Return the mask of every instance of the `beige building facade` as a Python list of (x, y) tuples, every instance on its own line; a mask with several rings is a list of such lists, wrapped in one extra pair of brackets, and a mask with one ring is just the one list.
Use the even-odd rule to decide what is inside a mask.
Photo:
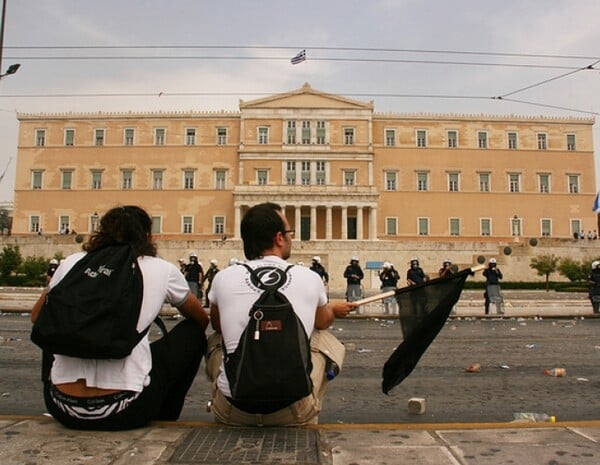
[(214, 241), (239, 239), (239, 224), (246, 208), (269, 199), (282, 205), (298, 239), (309, 242), (417, 240), (451, 242), (469, 241), (504, 242), (526, 237), (569, 239), (577, 232), (597, 229), (597, 215), (591, 210), (596, 192), (594, 165), (592, 118), (576, 118), (376, 113), (374, 104), (320, 92), (307, 84), (296, 90), (251, 101), (240, 101), (238, 112), (192, 112), (19, 114), (19, 133), (12, 235), (26, 235), (92, 232), (103, 212), (118, 204), (138, 204), (153, 216), (154, 232), (161, 241)]

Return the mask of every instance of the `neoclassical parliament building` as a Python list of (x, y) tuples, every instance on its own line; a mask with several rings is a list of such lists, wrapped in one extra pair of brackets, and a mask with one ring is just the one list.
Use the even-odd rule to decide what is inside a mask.
[(18, 114), (19, 132), (12, 235), (56, 234), (66, 232), (88, 233), (96, 228), (99, 216), (115, 205), (138, 204), (152, 215), (154, 233), (166, 240), (208, 240), (239, 239), (239, 224), (247, 207), (269, 200), (282, 205), (299, 241), (431, 239), (438, 241), (481, 240), (510, 240), (513, 236), (571, 238), (575, 232), (597, 229), (597, 216), (591, 209), (596, 194), (593, 142), (593, 118), (401, 113), (377, 113), (373, 104), (319, 91), (306, 84), (297, 90), (239, 103), (237, 111)]

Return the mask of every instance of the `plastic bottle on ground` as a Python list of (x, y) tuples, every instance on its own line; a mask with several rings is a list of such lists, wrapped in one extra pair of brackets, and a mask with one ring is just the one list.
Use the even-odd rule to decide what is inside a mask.
[(514, 421), (519, 422), (547, 422), (556, 423), (556, 417), (544, 413), (522, 412), (515, 412), (514, 415)]
[(546, 369), (545, 372), (546, 375), (558, 377), (562, 377), (566, 376), (566, 370), (563, 368), (553, 368), (551, 369)]

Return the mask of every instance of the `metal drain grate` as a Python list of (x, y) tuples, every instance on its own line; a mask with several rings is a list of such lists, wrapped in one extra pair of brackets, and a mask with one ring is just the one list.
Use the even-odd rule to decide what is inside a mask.
[(261, 428), (208, 427), (193, 429), (177, 448), (168, 462), (175, 463), (214, 464), (246, 464), (275, 465), (293, 464), (298, 465), (318, 465), (318, 451), (317, 432), (299, 428)]

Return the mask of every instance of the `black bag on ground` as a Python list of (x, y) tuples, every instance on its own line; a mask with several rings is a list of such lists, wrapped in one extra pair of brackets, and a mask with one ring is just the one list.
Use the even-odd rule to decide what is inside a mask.
[(279, 290), (291, 265), (284, 271), (274, 268), (269, 271), (269, 276), (277, 274), (281, 277), (275, 285), (264, 284), (255, 270), (244, 264), (253, 277), (253, 282), (264, 290), (249, 311), (249, 322), (241, 336), (236, 350), (230, 354), (225, 353), (224, 364), (226, 373), (230, 386), (233, 404), (244, 411), (252, 413), (271, 413), (309, 395), (312, 391), (312, 381), (310, 377), (312, 368), (310, 342), (301, 320), (297, 316), (290, 302)]
[(117, 359), (127, 357), (149, 329), (139, 332), (136, 328), (140, 313), (143, 294), (143, 278), (133, 249), (128, 245), (107, 246), (87, 254), (72, 267), (59, 283), (49, 291), (40, 313), (32, 328), (31, 339), (46, 352), (82, 358), (107, 359)]

